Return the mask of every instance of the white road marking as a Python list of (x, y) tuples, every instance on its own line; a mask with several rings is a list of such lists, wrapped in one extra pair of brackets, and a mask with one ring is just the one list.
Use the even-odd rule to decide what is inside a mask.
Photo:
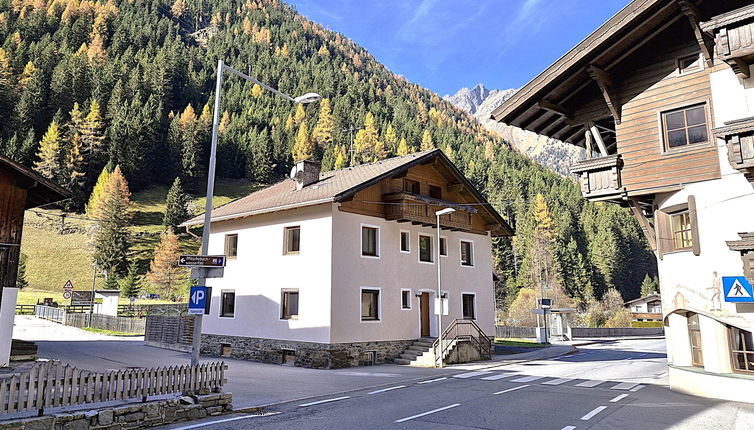
[(440, 381), (448, 379), (447, 377), (441, 377), (439, 378), (438, 378), (430, 380), (418, 382), (418, 384), (425, 384)]
[(439, 412), (456, 407), (461, 405), (458, 403), (436, 409), (426, 412), (408, 417), (400, 419), (395, 421), (395, 423), (400, 423), (428, 415)]
[(610, 402), (615, 403), (619, 401), (628, 396), (628, 394), (621, 394), (610, 400)]
[(531, 382), (540, 379), (545, 378), (542, 376), (523, 376), (525, 377), (518, 378), (511, 381), (512, 382)]
[(187, 430), (222, 423), (236, 421), (244, 419), (256, 418), (275, 415), (279, 414), (279, 412), (270, 412), (272, 413), (267, 413), (255, 415), (248, 415), (229, 418), (211, 421), (179, 427), (172, 430)]
[(568, 377), (577, 375), (586, 372), (584, 371), (577, 371), (572, 373), (563, 375), (564, 377)]
[(308, 403), (299, 405), (299, 407), (303, 407), (315, 405), (325, 403), (337, 401), (347, 399), (351, 397), (349, 396), (344, 396), (342, 397), (334, 398), (318, 401)]
[(407, 387), (405, 385), (402, 385), (398, 386), (382, 389), (370, 392), (367, 394), (376, 394), (394, 390), (403, 388)]
[(573, 430), (577, 428), (574, 426), (567, 426), (561, 429), (562, 430)]
[(557, 378), (559, 379), (554, 379), (549, 381), (543, 382), (543, 385), (560, 385), (567, 382), (574, 380), (570, 378)]
[(499, 373), (494, 375), (481, 378), (482, 380), (486, 380), (493, 381), (509, 377), (515, 376), (517, 374), (515, 373)]
[(599, 406), (587, 414), (580, 418), (581, 420), (586, 421), (590, 419), (608, 407), (604, 406)]
[(637, 383), (627, 382), (623, 382), (611, 387), (610, 389), (615, 390), (628, 390), (638, 385)]
[(601, 384), (606, 381), (592, 380), (589, 380), (585, 381), (575, 385), (575, 386), (580, 387), (586, 387), (591, 388)]
[(486, 375), (490, 374), (493, 372), (485, 371), (474, 371), (472, 372), (464, 373), (462, 374), (452, 376), (455, 378), (467, 379), (468, 378)]
[(530, 385), (526, 384), (528, 385), (523, 385), (515, 387), (497, 392), (493, 393), (493, 395), (497, 395), (502, 394), (520, 389), (530, 386)]
[(635, 387), (630, 389), (629, 391), (634, 392), (635, 392), (643, 388), (645, 386), (643, 385), (638, 385)]

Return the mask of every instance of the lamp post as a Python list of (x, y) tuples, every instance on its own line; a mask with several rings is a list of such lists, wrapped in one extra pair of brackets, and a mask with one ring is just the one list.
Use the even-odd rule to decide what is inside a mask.
[(435, 212), (437, 223), (437, 250), (436, 254), (437, 264), (437, 296), (438, 310), (437, 314), (438, 328), (439, 358), (439, 367), (443, 369), (443, 350), (442, 327), (442, 320), (443, 306), (441, 288), (441, 259), (440, 244), (441, 240), (440, 233), (441, 232), (440, 219), (442, 215), (450, 214), (457, 211), (453, 208), (446, 208)]
[[(214, 189), (216, 158), (219, 122), (220, 118), (220, 105), (223, 79), (223, 75), (226, 71), (236, 75), (246, 80), (259, 85), (263, 88), (296, 104), (306, 104), (318, 101), (322, 98), (319, 94), (310, 92), (295, 98), (267, 85), (256, 79), (225, 64), (222, 60), (218, 60), (212, 135), (210, 156), (208, 169), (206, 201), (204, 219), (204, 225), (202, 238), (201, 255), (208, 255), (208, 246), (210, 230), (213, 194)], [(191, 361), (191, 365), (197, 365), (199, 361), (199, 354), (201, 338), (202, 315), (196, 315), (194, 322)], [(198, 279), (200, 285), (206, 284), (206, 278)]]

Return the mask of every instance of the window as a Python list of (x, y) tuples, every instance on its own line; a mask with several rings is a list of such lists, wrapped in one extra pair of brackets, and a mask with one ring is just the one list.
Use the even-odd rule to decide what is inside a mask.
[(464, 319), (475, 319), (475, 294), (462, 294), (462, 315)]
[(698, 54), (688, 56), (684, 57), (678, 59), (678, 74), (682, 75), (690, 73), (697, 71), (702, 70), (703, 64), (700, 60), (700, 55)]
[(420, 194), (420, 186), (419, 182), (414, 180), (408, 179), (404, 179), (403, 182), (403, 191), (406, 192), (414, 194)]
[(409, 289), (401, 289), (401, 309), (408, 310), (412, 309), (411, 308), (411, 290)]
[(666, 150), (683, 147), (689, 145), (708, 142), (708, 134), (706, 114), (706, 106), (703, 104), (662, 113), (662, 117)]
[(465, 241), (460, 241), (461, 255), (461, 265), (466, 266), (473, 266), (473, 247), (471, 242)]
[(238, 234), (226, 234), (225, 237), (225, 254), (228, 259), (234, 259), (237, 257), (238, 239)]
[(691, 249), (693, 245), (691, 221), (690, 215), (688, 211), (674, 214), (671, 215), (671, 221), (673, 240), (673, 249), (677, 251)]
[(437, 186), (430, 185), (429, 188), (429, 196), (432, 198), (438, 199), (442, 199), (442, 191), (441, 187)]
[(440, 239), (440, 255), (443, 256), (447, 256), (447, 242), (446, 238), (442, 237)]
[(235, 291), (222, 291), (221, 296), (221, 304), (220, 317), (234, 317), (235, 301)]
[(377, 321), (380, 319), (379, 310), (379, 290), (373, 289), (361, 289), (361, 321)]
[(688, 331), (689, 333), (691, 352), (691, 360), (693, 366), (703, 367), (702, 343), (698, 314), (690, 313), (687, 316)]
[(406, 253), (410, 252), (410, 233), (406, 231), (401, 231), (400, 234), (400, 251)]
[(734, 370), (742, 372), (750, 372), (754, 373), (754, 340), (751, 332), (745, 331), (731, 326), (729, 329), (731, 337), (731, 350), (733, 361)]
[(432, 241), (430, 236), (419, 235), (419, 260), (422, 262), (433, 262), (432, 252), (432, 248), (431, 243)]
[(298, 254), (300, 250), (300, 226), (295, 226), (291, 227), (285, 227), (284, 246), (284, 254)]
[(372, 227), (362, 226), (362, 256), (374, 257), (378, 257), (378, 228)]
[(281, 301), (282, 312), (281, 319), (298, 319), (299, 311), (299, 294), (298, 290), (282, 290), (282, 294)]

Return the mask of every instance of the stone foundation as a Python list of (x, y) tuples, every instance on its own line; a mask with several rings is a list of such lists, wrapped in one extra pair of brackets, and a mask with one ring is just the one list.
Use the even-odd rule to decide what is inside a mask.
[(390, 363), (412, 344), (414, 340), (384, 341), (330, 344), (232, 336), (202, 334), (202, 342), (201, 353), (206, 355), (225, 356), (246, 360), (277, 364), (289, 364), (302, 367), (317, 368), (342, 368), (361, 365)]
[(228, 393), (218, 394), (202, 395), (195, 397), (184, 397), (177, 399), (155, 401), (116, 407), (110, 407), (82, 412), (63, 413), (40, 417), (5, 421), (0, 421), (0, 430), (79, 430), (112, 429), (118, 430), (139, 429), (163, 425), (176, 422), (191, 420), (232, 412), (232, 394)]

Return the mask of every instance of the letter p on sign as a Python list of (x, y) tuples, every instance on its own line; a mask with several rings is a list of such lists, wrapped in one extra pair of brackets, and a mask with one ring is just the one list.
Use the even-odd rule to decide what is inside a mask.
[(190, 291), (189, 300), (189, 306), (188, 313), (195, 315), (201, 315), (204, 313), (206, 302), (206, 296), (207, 286), (193, 286)]

